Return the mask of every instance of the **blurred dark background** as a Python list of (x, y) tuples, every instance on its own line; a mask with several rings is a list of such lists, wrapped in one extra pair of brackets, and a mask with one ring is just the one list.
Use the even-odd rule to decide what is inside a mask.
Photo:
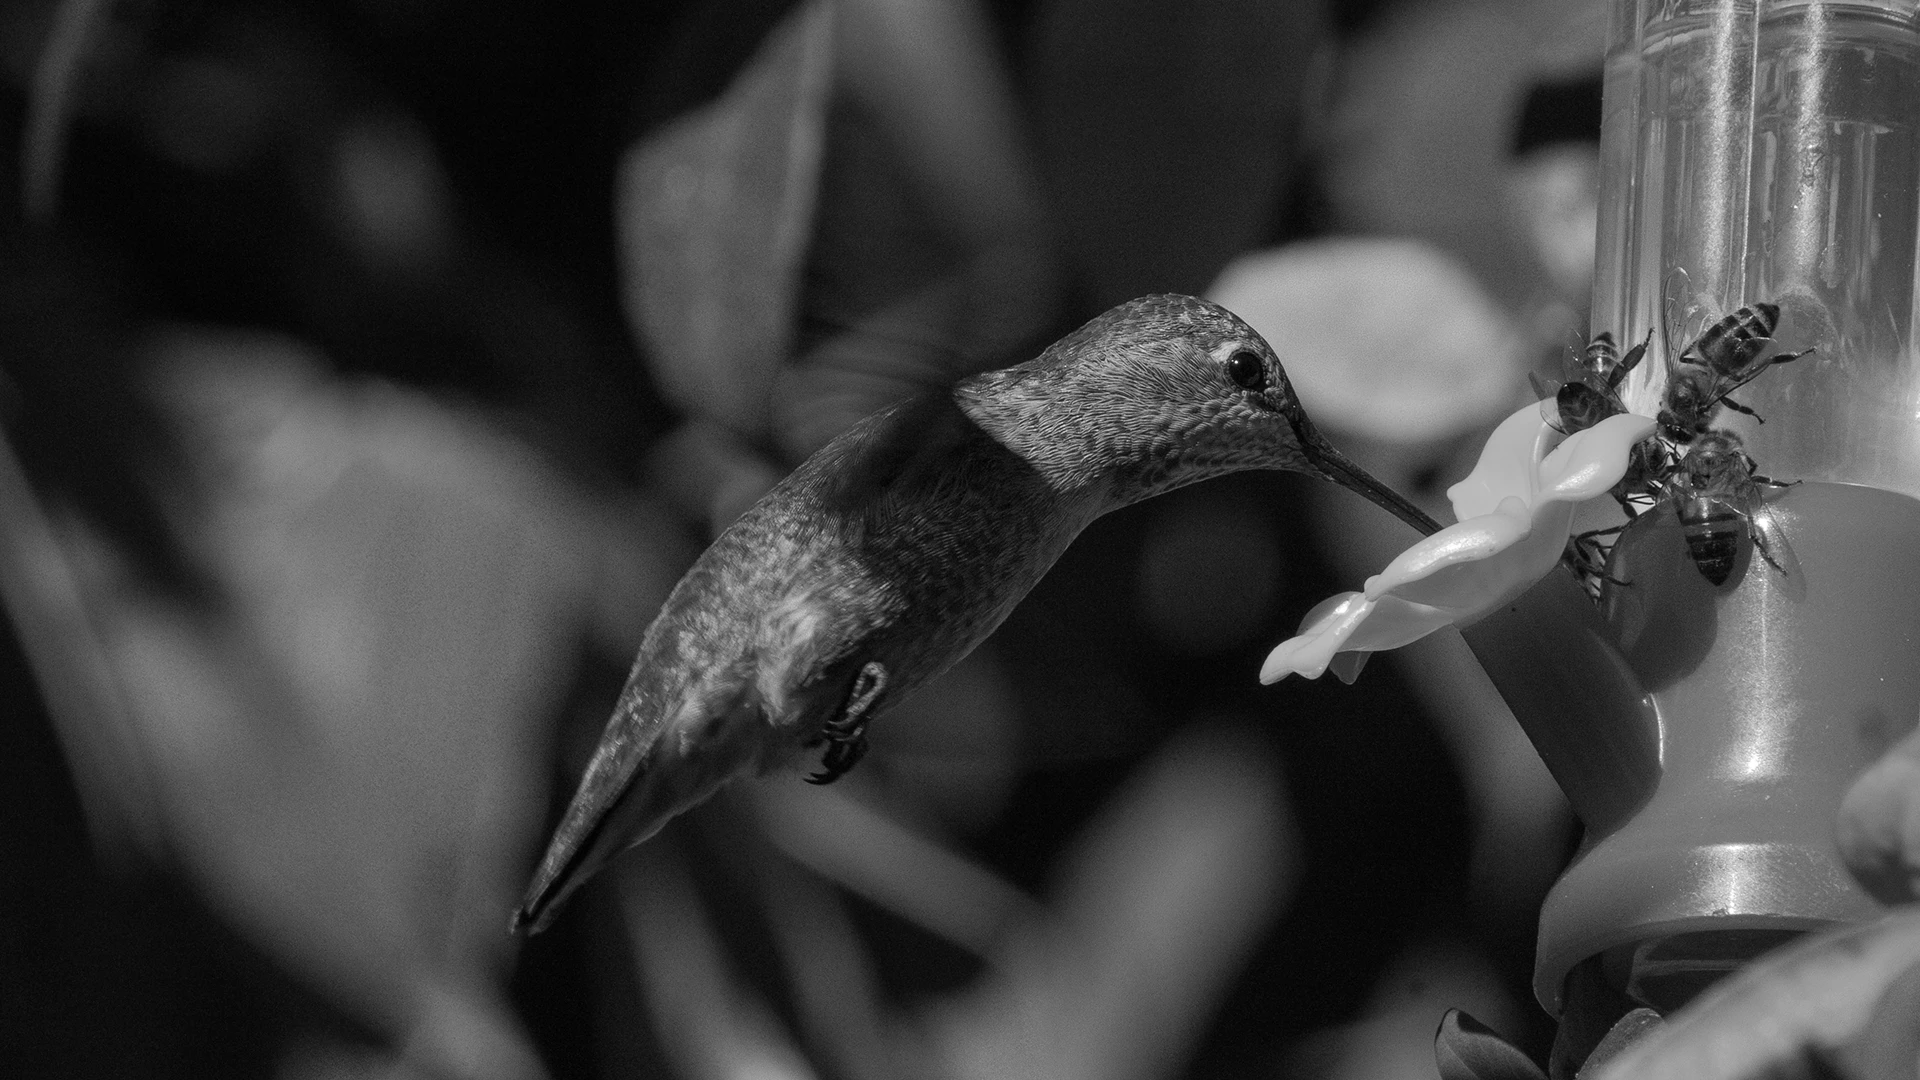
[[(0, 13), (0, 424), (7, 436), (0, 746), (0, 1067), (11, 1076), (1428, 1076), (1440, 1010), (1459, 1004), (1537, 1049), (1547, 1025), (1528, 995), (1534, 910), (1569, 848), (1565, 808), (1455, 639), (1370, 668), (1358, 683), (1256, 683), (1260, 660), (1314, 602), (1365, 575), (1409, 538), (1377, 512), (1290, 476), (1233, 476), (1097, 522), (977, 657), (877, 726), (874, 756), (828, 792), (770, 780), (687, 816), (530, 942), (506, 937), (506, 915), (665, 591), (712, 532), (847, 422), (902, 395), (1024, 358), (1109, 304), (1149, 291), (1266, 290), (1313, 342), (1295, 377), (1321, 424), (1379, 473), (1437, 508), (1491, 424), (1523, 398), (1527, 368), (1554, 369), (1585, 319), (1600, 48), (1594, 6), (1558, 0), (1079, 0), (577, 3), (308, 0), (19, 1)], [(1333, 308), (1287, 291), (1320, 260), (1363, 279)], [(1416, 245), (1438, 269), (1413, 274), (1388, 242)]]

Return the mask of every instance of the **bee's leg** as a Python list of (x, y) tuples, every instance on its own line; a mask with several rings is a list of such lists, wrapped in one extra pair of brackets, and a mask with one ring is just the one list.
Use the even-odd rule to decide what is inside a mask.
[(1608, 380), (1609, 389), (1616, 388), (1624, 379), (1643, 359), (1650, 344), (1653, 332), (1650, 328), (1644, 340), (1626, 352)]
[[(1551, 391), (1547, 390), (1546, 383), (1535, 373), (1529, 372), (1529, 378), (1535, 390), (1543, 400), (1549, 398), (1557, 398), (1558, 393), (1557, 388)], [(1551, 420), (1546, 417), (1543, 410), (1542, 420), (1557, 433), (1564, 435), (1568, 433), (1559, 414), (1557, 399)]]
[(1720, 403), (1742, 414), (1753, 417), (1757, 422), (1764, 423), (1764, 418), (1760, 417), (1754, 410), (1735, 401), (1729, 397), (1721, 397)]
[(859, 672), (847, 699), (840, 711), (823, 725), (822, 738), (827, 747), (822, 759), (822, 771), (806, 776), (808, 782), (822, 785), (831, 783), (853, 768), (868, 750), (866, 728), (874, 705), (886, 685), (887, 675), (885, 667), (877, 662), (868, 662)]
[(1611, 493), (1631, 522), (1658, 503), (1660, 497), (1653, 489), (1657, 481), (1648, 480), (1628, 488), (1624, 483), (1615, 487)]
[[(1581, 580), (1583, 584), (1604, 582), (1624, 587), (1630, 583), (1612, 577), (1605, 572), (1606, 554), (1602, 549), (1596, 538), (1619, 533), (1627, 526), (1623, 523), (1609, 528), (1592, 530), (1570, 538), (1563, 559)], [(1597, 585), (1590, 585), (1589, 592), (1597, 592)]]
[(1597, 564), (1593, 556), (1576, 546), (1575, 542), (1570, 539), (1568, 548), (1563, 552), (1561, 561), (1571, 570), (1582, 589), (1590, 598), (1597, 601), (1600, 597), (1605, 576), (1603, 564)]
[(1620, 588), (1631, 587), (1631, 582), (1626, 580), (1615, 578), (1608, 574), (1603, 570), (1593, 571), (1593, 576), (1597, 581), (1612, 585)]

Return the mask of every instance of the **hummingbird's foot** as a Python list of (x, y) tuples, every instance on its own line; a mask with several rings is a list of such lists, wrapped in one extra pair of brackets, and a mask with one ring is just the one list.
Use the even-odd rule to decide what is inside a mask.
[(822, 785), (831, 783), (853, 768), (868, 750), (866, 727), (874, 706), (886, 684), (887, 676), (885, 667), (877, 662), (868, 662), (856, 677), (851, 693), (839, 714), (824, 724), (821, 738), (827, 747), (822, 759), (822, 770), (807, 777), (808, 782)]

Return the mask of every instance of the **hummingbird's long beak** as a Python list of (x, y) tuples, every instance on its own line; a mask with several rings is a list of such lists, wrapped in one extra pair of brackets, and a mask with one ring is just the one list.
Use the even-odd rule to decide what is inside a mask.
[(1424, 535), (1431, 535), (1443, 527), (1428, 514), (1344, 456), (1301, 415), (1295, 422), (1294, 429), (1304, 454), (1323, 476), (1364, 496), (1395, 515)]

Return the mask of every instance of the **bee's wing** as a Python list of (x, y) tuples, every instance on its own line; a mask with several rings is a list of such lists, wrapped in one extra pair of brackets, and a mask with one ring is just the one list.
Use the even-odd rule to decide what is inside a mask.
[(1764, 493), (1756, 486), (1746, 496), (1745, 515), (1756, 551), (1780, 576), (1782, 585), (1797, 597), (1804, 584), (1801, 567), (1779, 518), (1767, 503)]
[[(1662, 297), (1661, 330), (1666, 364), (1669, 370), (1677, 365), (1686, 349), (1684, 344), (1677, 352), (1673, 344), (1680, 338), (1678, 330), (1686, 310), (1686, 296), (1691, 287), (1685, 268), (1676, 266), (1672, 268), (1662, 283)], [(1676, 276), (1681, 286), (1677, 293), (1674, 286)]]

